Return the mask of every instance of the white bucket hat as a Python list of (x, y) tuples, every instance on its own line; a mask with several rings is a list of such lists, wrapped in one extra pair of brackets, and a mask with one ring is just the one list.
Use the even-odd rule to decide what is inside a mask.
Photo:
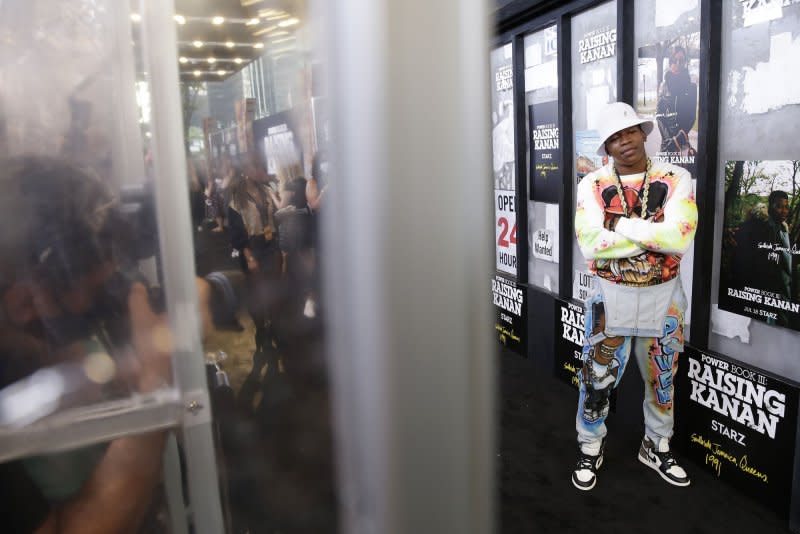
[(652, 120), (640, 118), (635, 111), (629, 104), (622, 102), (615, 102), (607, 105), (600, 114), (600, 127), (599, 131), (601, 141), (596, 151), (599, 156), (606, 156), (605, 143), (607, 139), (617, 132), (633, 126), (640, 125), (645, 135), (649, 135), (652, 131), (654, 126)]

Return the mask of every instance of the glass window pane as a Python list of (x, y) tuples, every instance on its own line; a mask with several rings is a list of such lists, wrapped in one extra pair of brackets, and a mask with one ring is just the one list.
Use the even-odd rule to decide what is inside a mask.
[[(666, 161), (687, 169), (692, 174), (695, 190), (697, 181), (698, 113), (701, 104), (699, 96), (700, 52), (700, 3), (667, 2), (659, 0), (645, 0), (636, 4), (635, 45), (636, 54), (634, 94), (635, 107), (640, 116), (655, 120), (656, 127), (648, 136), (645, 149), (652, 160)], [(694, 251), (693, 246), (681, 259), (681, 280), (689, 304), (685, 314), (685, 334), (689, 337), (691, 321), (691, 305)]]
[(794, 251), (800, 240), (800, 192), (797, 187), (798, 170), (795, 131), (800, 115), (800, 99), (797, 92), (784, 90), (792, 86), (800, 32), (800, 4), (750, 6), (735, 1), (723, 5), (722, 32), (722, 85), (720, 89), (720, 139), (716, 201), (714, 268), (712, 272), (712, 331), (709, 344), (711, 349), (794, 380), (800, 379), (800, 361), (796, 358), (799, 321), (800, 294), (797, 286), (799, 257)]
[(529, 254), (528, 267), (529, 283), (552, 292), (558, 292), (559, 231), (560, 227), (558, 202), (563, 176), (561, 165), (560, 134), (560, 118), (558, 113), (557, 40), (557, 27), (554, 25), (524, 37), (525, 61), (526, 129), (528, 133), (527, 154), (530, 199), (528, 203)]
[[(572, 123), (574, 135), (576, 184), (585, 175), (607, 162), (607, 158), (597, 156), (596, 151), (599, 141), (597, 113), (608, 103), (616, 101), (617, 60), (616, 51), (616, 41), (617, 1), (613, 0), (574, 16), (571, 22), (572, 44), (572, 100), (573, 110)], [(572, 296), (580, 301), (585, 299), (591, 283), (586, 262), (575, 240), (573, 238), (573, 255), (574, 275)]]
[(490, 56), (490, 68), (492, 75), (492, 89), (491, 93), (492, 105), (492, 154), (495, 196), (496, 230), (496, 270), (517, 277), (517, 231), (515, 185), (515, 143), (513, 89), (514, 74), (513, 69), (513, 45), (509, 43), (493, 50)]

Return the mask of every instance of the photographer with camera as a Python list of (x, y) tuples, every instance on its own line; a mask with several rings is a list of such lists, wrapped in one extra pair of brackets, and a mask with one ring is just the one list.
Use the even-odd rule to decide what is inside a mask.
[[(19, 157), (0, 162), (0, 210), (11, 223), (0, 226), (0, 403), (8, 400), (18, 386), (41, 369), (83, 369), (86, 375), (63, 372), (63, 377), (75, 382), (65, 389), (76, 393), (35, 417), (41, 417), (59, 408), (138, 393), (146, 394), (168, 385), (171, 380), (170, 332), (155, 290), (135, 270), (153, 227), (130, 218), (102, 182), (84, 170), (57, 158)], [(0, 465), (0, 507), (4, 521), (4, 531), (47, 533), (135, 532), (150, 509), (160, 477), (166, 430), (112, 440), (108, 443), (59, 454), (69, 466), (70, 480), (46, 469), (48, 456), (17, 460)], [(212, 282), (197, 279), (201, 319), (206, 333), (216, 324), (230, 324), (235, 313), (235, 294), (229, 281), (218, 273)], [(99, 353), (107, 355), (112, 372), (101, 381), (91, 373), (90, 357)], [(7, 410), (0, 424), (11, 427), (28, 423), (11, 419)]]

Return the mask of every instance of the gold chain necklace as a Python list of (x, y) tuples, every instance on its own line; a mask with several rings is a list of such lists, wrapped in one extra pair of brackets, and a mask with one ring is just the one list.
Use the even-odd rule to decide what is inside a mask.
[[(651, 159), (647, 159), (645, 174), (639, 191), (642, 192), (642, 209), (641, 218), (646, 220), (648, 212), (648, 202), (650, 179)], [(617, 181), (617, 190), (620, 201), (626, 217), (630, 215), (625, 197), (623, 191), (623, 185), (619, 174), (615, 165), (613, 167), (614, 175)]]

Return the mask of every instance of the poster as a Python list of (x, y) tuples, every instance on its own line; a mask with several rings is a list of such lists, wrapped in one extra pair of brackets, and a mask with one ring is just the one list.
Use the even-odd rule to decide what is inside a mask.
[(289, 128), (288, 124), (280, 124), (269, 128), (264, 139), (264, 148), (268, 174), (276, 174), (279, 168), (284, 168), (300, 164), (300, 155), (295, 144), (294, 134)]
[(544, 228), (541, 228), (534, 231), (533, 236), (533, 246), (532, 248), (533, 256), (539, 259), (555, 263), (559, 260), (556, 255), (557, 251), (557, 244), (556, 240), (558, 236), (555, 231)]
[(511, 191), (496, 190), (495, 195), (496, 227), (496, 269), (516, 277), (517, 273), (517, 226), (515, 205), (516, 201), (515, 193)]
[(756, 369), (715, 354), (701, 351), (687, 346), (680, 363), (680, 371), (676, 378), (676, 434), (672, 441), (684, 454), (715, 477), (732, 485), (783, 516), (788, 517), (792, 485), (798, 403), (798, 391), (796, 387)]
[(800, 330), (800, 190), (800, 161), (728, 161), (725, 165), (725, 188), (720, 281), (719, 308), (777, 326)]
[(700, 63), (699, 58), (700, 37), (699, 22), (692, 19), (685, 32), (674, 37), (643, 46), (638, 49), (637, 66), (637, 92), (636, 109), (640, 116), (654, 120), (655, 128), (647, 137), (646, 150), (651, 159), (671, 163), (687, 169), (693, 177), (697, 178), (698, 112), (699, 101), (698, 95)]
[(253, 132), (252, 125), (255, 115), (255, 109), (256, 103), (255, 99), (249, 98), (235, 101), (236, 131), (237, 144), (240, 152), (249, 152), (253, 146)]
[(524, 340), (525, 320), (524, 288), (519, 286), (516, 282), (497, 275), (491, 280), (493, 300), (496, 312), (495, 321), (495, 331), (499, 342), (509, 349), (522, 355), (526, 355)]
[(275, 175), (280, 169), (292, 176), (302, 170), (303, 154), (298, 133), (299, 129), (296, 116), (291, 112), (281, 112), (254, 121), (252, 126), (253, 136), (256, 141), (257, 153), (263, 157), (266, 169), (268, 174)]
[(582, 352), (585, 341), (584, 337), (585, 327), (585, 315), (583, 306), (555, 298), (555, 322), (554, 345), (555, 349), (554, 368), (555, 376), (560, 380), (579, 389), (579, 373), (582, 366)]
[(577, 182), (579, 183), (584, 176), (596, 170), (606, 164), (608, 161), (608, 156), (599, 156), (596, 152), (600, 142), (600, 135), (598, 131), (594, 130), (585, 130), (575, 132), (575, 147)]
[[(602, 113), (607, 104), (617, 100), (617, 31), (618, 1), (613, 0), (595, 5), (572, 16), (570, 21), (571, 69), (570, 90), (572, 105), (572, 129), (574, 133), (574, 179), (579, 182), (585, 175), (606, 163), (596, 152), (600, 140), (597, 132), (601, 127), (600, 121)], [(588, 288), (579, 281), (587, 270), (586, 261), (575, 239), (572, 239), (572, 257), (574, 276), (572, 298), (583, 301)], [(573, 207), (576, 200), (574, 196), (571, 200)]]
[(594, 285), (594, 275), (587, 271), (586, 270), (576, 269), (573, 278), (573, 298), (583, 302), (589, 297)]
[(558, 113), (558, 101), (550, 101), (528, 106), (529, 117), (530, 171), (530, 199), (550, 203), (558, 203), (562, 177), (560, 165), (561, 156)]
[(512, 45), (510, 43), (492, 51), (491, 55), (492, 85), (492, 155), (494, 179), (494, 188), (509, 191), (515, 190), (515, 155), (513, 90), (514, 76), (512, 59)]

